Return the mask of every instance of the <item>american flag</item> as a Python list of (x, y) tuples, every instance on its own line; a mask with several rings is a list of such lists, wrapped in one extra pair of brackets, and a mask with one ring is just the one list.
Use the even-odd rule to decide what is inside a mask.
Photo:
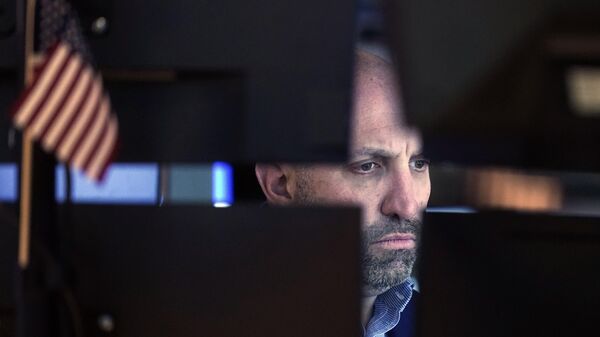
[(83, 171), (89, 177), (97, 181), (102, 178), (114, 155), (118, 138), (118, 124), (116, 116), (112, 110), (109, 97), (104, 91), (101, 76), (93, 69), (91, 56), (83, 38), (78, 20), (73, 10), (65, 0), (38, 0), (38, 38), (36, 43), (42, 55), (41, 66), (37, 69), (35, 77), (14, 105), (12, 111), (13, 124), (20, 130), (29, 130), (34, 140), (39, 141), (45, 150), (54, 153), (60, 161)]

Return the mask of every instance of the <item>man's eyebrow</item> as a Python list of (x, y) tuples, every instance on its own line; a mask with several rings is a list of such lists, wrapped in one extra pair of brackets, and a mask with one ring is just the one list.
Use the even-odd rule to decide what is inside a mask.
[[(363, 147), (355, 150), (351, 152), (351, 158), (364, 156), (369, 157), (392, 158), (398, 156), (396, 154), (384, 149), (367, 147)], [(425, 156), (422, 151), (422, 149), (418, 149), (410, 158), (420, 157), (424, 157)]]
[(383, 149), (376, 148), (364, 147), (355, 150), (351, 152), (351, 156), (354, 157), (364, 156), (375, 157), (390, 158), (395, 156), (396, 155), (391, 152)]

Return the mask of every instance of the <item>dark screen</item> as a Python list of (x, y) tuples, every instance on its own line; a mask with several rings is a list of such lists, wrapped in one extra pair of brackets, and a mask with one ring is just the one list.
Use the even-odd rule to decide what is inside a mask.
[(98, 327), (98, 318), (105, 314), (114, 317), (114, 336), (195, 336), (199, 335), (224, 336), (352, 336), (358, 335), (360, 281), (359, 256), (360, 235), (358, 209), (290, 209), (243, 207), (220, 209), (209, 207), (194, 207), (92, 206), (76, 205), (62, 213), (69, 229), (62, 232), (70, 237), (68, 260), (73, 271), (73, 290), (80, 308), (86, 336), (99, 336), (104, 334)]
[(104, 34), (89, 34), (91, 47), (99, 67), (107, 74), (105, 78), (114, 100), (113, 105), (121, 120), (123, 138), (119, 161), (148, 161), (161, 160), (191, 162), (220, 160), (241, 161), (272, 160), (303, 161), (336, 161), (345, 160), (353, 55), (354, 3), (346, 1), (323, 2), (314, 0), (277, 2), (263, 0), (248, 2), (234, 0), (218, 1), (142, 1), (76, 1), (84, 28), (89, 28), (98, 17), (106, 17), (108, 29)]
[(597, 336), (596, 323), (600, 318), (600, 271), (597, 266), (600, 259), (600, 218), (594, 218), (503, 212), (481, 212), (472, 214), (453, 214), (435, 213), (426, 215), (420, 257), (421, 312), (418, 318), (419, 336), (492, 336)]
[(405, 1), (390, 1), (389, 22), (393, 51), (398, 62), (409, 123), (419, 126), (424, 134), (426, 150), (434, 160), (466, 164), (507, 165), (533, 168), (595, 170), (600, 169), (600, 161), (597, 157), (589, 158), (588, 152), (600, 144), (600, 106), (594, 114), (580, 115), (574, 107), (570, 94), (570, 71), (576, 66), (589, 66), (597, 70), (600, 63), (600, 54), (597, 49), (597, 37), (600, 30), (600, 3), (593, 0), (535, 0), (483, 1), (465, 0), (449, 3), (431, 1), (409, 0)]
[(16, 277), (15, 273), (17, 266), (17, 244), (18, 232), (16, 210), (15, 205), (0, 204), (0, 337), (10, 337), (14, 336), (15, 318), (15, 287)]

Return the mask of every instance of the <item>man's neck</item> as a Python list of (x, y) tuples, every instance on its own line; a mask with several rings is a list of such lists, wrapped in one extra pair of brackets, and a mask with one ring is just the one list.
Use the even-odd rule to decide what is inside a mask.
[(376, 298), (375, 294), (374, 296), (363, 297), (362, 299), (362, 303), (361, 322), (363, 327), (367, 327), (366, 326), (369, 320), (372, 315), (374, 302)]

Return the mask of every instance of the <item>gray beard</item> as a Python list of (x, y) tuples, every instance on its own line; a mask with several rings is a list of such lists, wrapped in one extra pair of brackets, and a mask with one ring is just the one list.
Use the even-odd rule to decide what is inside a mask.
[[(377, 241), (384, 236), (391, 233), (413, 233), (418, 241), (422, 222), (417, 219), (399, 219), (395, 217), (383, 217), (374, 223), (367, 226), (362, 231), (362, 271), (363, 291), (365, 296), (372, 296), (380, 294), (392, 287), (406, 281), (411, 275), (413, 266), (416, 260), (416, 248), (410, 249), (382, 251), (374, 251), (369, 249), (369, 243)], [(312, 191), (309, 184), (310, 178), (305, 170), (299, 170), (298, 177), (296, 201), (300, 204), (308, 205), (321, 204)]]
[(417, 258), (416, 248), (396, 250), (379, 250), (375, 251), (369, 247), (369, 243), (377, 241), (387, 234), (394, 233), (409, 233), (414, 234), (418, 241), (421, 225), (421, 221), (417, 219), (407, 220), (397, 220), (396, 218), (386, 217), (366, 227), (362, 233), (363, 252), (362, 257), (363, 283), (363, 290), (367, 296), (377, 295), (382, 293), (394, 286), (402, 283), (408, 279), (411, 275), (413, 266)]

